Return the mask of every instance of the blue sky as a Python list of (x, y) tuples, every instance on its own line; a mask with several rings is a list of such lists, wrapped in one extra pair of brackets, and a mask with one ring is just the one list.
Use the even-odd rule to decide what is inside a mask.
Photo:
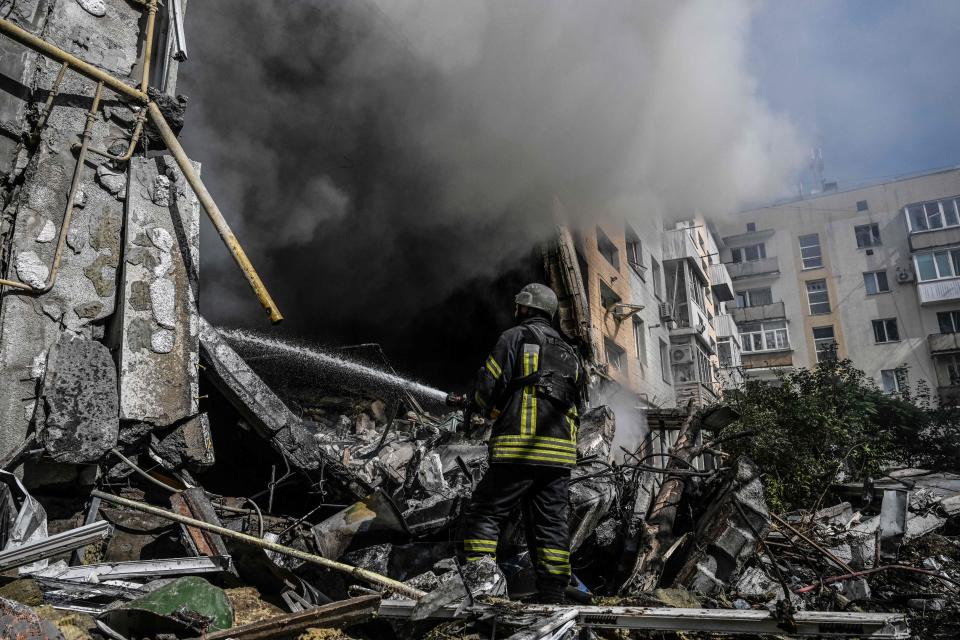
[(775, 110), (786, 114), (813, 144), (822, 147), (826, 178), (849, 182), (960, 164), (960, 1), (956, 0), (806, 0), (800, 1), (768, 0), (756, 15), (751, 35), (750, 66), (759, 81), (758, 92)]

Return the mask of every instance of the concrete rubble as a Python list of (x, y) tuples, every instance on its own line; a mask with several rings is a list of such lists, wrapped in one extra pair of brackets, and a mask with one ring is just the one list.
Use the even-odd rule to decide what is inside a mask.
[[(572, 577), (566, 606), (541, 606), (526, 602), (534, 592), (534, 575), (521, 509), (504, 522), (499, 557), (464, 564), (456, 547), (470, 495), (488, 468), (489, 425), (405, 389), (386, 389), (330, 374), (315, 383), (290, 384), (291, 358), (260, 358), (199, 314), (199, 211), (210, 213), (196, 164), (183, 159), (151, 114), (155, 107), (176, 136), (188, 101), (174, 94), (177, 64), (187, 59), (182, 24), (187, 0), (28, 0), (14, 3), (1, 19), (80, 59), (128, 87), (143, 86), (141, 102), (108, 83), (101, 109), (93, 111), (96, 83), (74, 62), (69, 69), (12, 37), (0, 37), (0, 71), (18, 90), (0, 92), (0, 268), (10, 284), (0, 287), (0, 636), (68, 638), (275, 638), (317, 627), (348, 627), (362, 637), (442, 637), (450, 628), (486, 637), (505, 628), (523, 638), (601, 637), (609, 629), (679, 633), (907, 638), (907, 612), (923, 611), (925, 624), (956, 631), (960, 549), (953, 535), (960, 521), (959, 478), (898, 473), (879, 504), (856, 508), (846, 501), (802, 513), (772, 514), (765, 504), (762, 473), (752, 461), (704, 447), (702, 435), (737, 416), (729, 406), (659, 411), (657, 423), (677, 425), (679, 435), (667, 450), (654, 453), (643, 437), (618, 450), (615, 413), (600, 403), (582, 416), (569, 494)], [(157, 14), (160, 43), (145, 61), (144, 32)], [(92, 153), (80, 158), (76, 141), (88, 120)], [(81, 179), (70, 203), (71, 182), (78, 165)]]

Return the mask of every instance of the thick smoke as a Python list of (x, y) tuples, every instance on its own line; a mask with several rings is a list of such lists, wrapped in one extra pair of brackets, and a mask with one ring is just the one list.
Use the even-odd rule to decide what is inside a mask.
[[(582, 1), (381, 0), (266, 2), (254, 0), (207, 0), (191, 3), (188, 18), (191, 61), (182, 67), (180, 89), (192, 98), (184, 144), (203, 165), (205, 178), (288, 319), (284, 329), (328, 343), (379, 340), (401, 367), (434, 377), (462, 375), (509, 319), (510, 303), (493, 295), (521, 283), (535, 243), (551, 234), (551, 201), (558, 194), (575, 216), (596, 216), (616, 201), (644, 202), (638, 216), (657, 208), (667, 215), (724, 213), (748, 201), (780, 194), (805, 156), (793, 127), (761, 102), (743, 60), (754, 2), (697, 0), (684, 2)], [(203, 310), (214, 322), (254, 325), (264, 322), (255, 303), (212, 233), (205, 234)]]

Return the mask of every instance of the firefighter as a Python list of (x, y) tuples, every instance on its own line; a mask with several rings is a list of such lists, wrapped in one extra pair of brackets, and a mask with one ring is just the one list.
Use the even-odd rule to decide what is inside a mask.
[(551, 321), (557, 310), (558, 300), (553, 290), (543, 284), (531, 284), (524, 287), (515, 298), (515, 316), (518, 324), (501, 335), (479, 373), (469, 408), (494, 419), (489, 446), (490, 468), (477, 487), (466, 512), (462, 551), (468, 562), (496, 554), (501, 525), (518, 504), (522, 506), (531, 558), (536, 571), (537, 602), (559, 604), (571, 577), (568, 524), (568, 482), (577, 457), (576, 442), (584, 372), (576, 352), (553, 327)]

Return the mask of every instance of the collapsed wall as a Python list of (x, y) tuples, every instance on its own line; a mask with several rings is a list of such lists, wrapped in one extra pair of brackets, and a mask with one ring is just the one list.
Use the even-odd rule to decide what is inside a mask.
[[(199, 205), (175, 162), (159, 152), (142, 107), (106, 89), (98, 93), (96, 83), (9, 38), (0, 38), (0, 74), (6, 85), (0, 93), (0, 193), (3, 213), (0, 228), (0, 266), (4, 278), (14, 283), (0, 289), (0, 457), (22, 444), (34, 422), (42, 444), (66, 438), (81, 418), (101, 424), (99, 448), (72, 452), (61, 460), (74, 463), (94, 462), (127, 434), (198, 421), (198, 343), (197, 288)], [(6, 19), (130, 85), (140, 86), (147, 68), (155, 101), (181, 109), (184, 101), (168, 95), (174, 91), (178, 61), (184, 53), (176, 32), (186, 2), (171, 0), (159, 7), (153, 0), (31, 0), (15, 3)], [(113, 376), (87, 371), (86, 375), (60, 376), (61, 386), (53, 385), (47, 367), (69, 368), (68, 359), (47, 357), (52, 352), (66, 354), (74, 341), (88, 341), (87, 358), (106, 358), (113, 363)], [(83, 406), (70, 398), (83, 393), (108, 400)], [(89, 152), (79, 148), (86, 126)], [(52, 412), (75, 414), (52, 418)]]

